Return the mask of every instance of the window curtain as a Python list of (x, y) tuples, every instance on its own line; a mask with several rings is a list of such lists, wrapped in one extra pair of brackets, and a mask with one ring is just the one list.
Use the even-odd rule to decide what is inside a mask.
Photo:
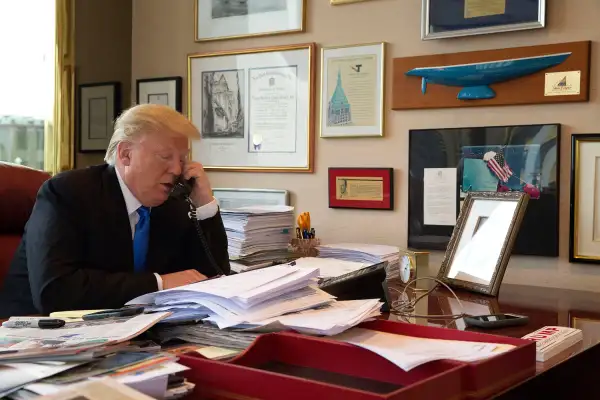
[(75, 48), (74, 15), (75, 0), (56, 0), (56, 47), (55, 92), (54, 111), (52, 124), (47, 123), (46, 130), (46, 141), (44, 162), (46, 171), (53, 174), (74, 168), (74, 141), (75, 79), (74, 75), (75, 63), (74, 46)]

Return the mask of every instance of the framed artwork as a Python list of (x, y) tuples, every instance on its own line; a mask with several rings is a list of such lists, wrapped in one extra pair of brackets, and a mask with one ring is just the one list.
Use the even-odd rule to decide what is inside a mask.
[(530, 194), (530, 200), (513, 248), (513, 254), (558, 257), (559, 195), (560, 124), (555, 124), (536, 125), (495, 126), (410, 130), (409, 135), (409, 188), (408, 247), (429, 250), (446, 250), (463, 202), (469, 192), (509, 192), (522, 191)]
[(101, 83), (85, 84), (79, 85), (79, 132), (78, 136), (79, 152), (101, 152), (106, 150), (113, 133), (113, 124), (118, 115), (121, 110), (121, 87), (120, 82), (107, 82)]
[(240, 38), (245, 37), (271, 35), (305, 31), (306, 9), (306, 0), (248, 0), (242, 1), (220, 0), (194, 0), (195, 8), (195, 42)]
[(329, 208), (336, 208), (375, 209), (384, 210), (393, 210), (394, 206), (393, 168), (340, 168), (337, 167), (328, 169), (328, 178)]
[(163, 78), (156, 78), (140, 79), (136, 80), (136, 92), (137, 104), (160, 104), (169, 106), (179, 112), (182, 112), (182, 77), (165, 77)]
[(545, 27), (546, 0), (422, 0), (422, 12), (421, 35), (423, 40), (465, 36), (522, 30), (541, 28)]
[(573, 134), (571, 149), (571, 177), (570, 210), (569, 262), (595, 263), (600, 264), (600, 148), (600, 134)]
[(472, 192), (468, 193), (455, 226), (440, 269), (437, 278), (451, 286), (489, 295), (496, 296), (502, 282), (506, 267), (510, 258), (514, 241), (518, 233), (529, 199), (529, 195), (523, 192), (516, 191), (512, 192)]
[(320, 136), (325, 138), (348, 137), (383, 136), (384, 128), (384, 109), (385, 43), (376, 43), (334, 47), (323, 47), (321, 54), (321, 83), (320, 106)]
[(223, 170), (275, 172), (312, 172), (314, 155), (314, 43), (304, 44), (190, 55), (188, 59), (188, 116), (201, 132), (202, 140), (192, 143), (192, 158), (201, 161), (207, 170)]

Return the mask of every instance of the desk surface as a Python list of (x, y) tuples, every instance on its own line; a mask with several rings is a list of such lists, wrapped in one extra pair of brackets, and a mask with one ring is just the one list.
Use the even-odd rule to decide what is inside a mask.
[[(581, 371), (582, 366), (589, 364), (590, 359), (600, 359), (600, 324), (600, 293), (506, 284), (502, 286), (497, 298), (477, 294), (465, 291), (455, 290), (462, 304), (464, 312), (471, 315), (478, 315), (498, 313), (511, 313), (529, 316), (529, 323), (523, 326), (488, 330), (473, 328), (467, 328), (462, 320), (413, 318), (410, 322), (435, 326), (445, 326), (449, 328), (482, 332), (513, 337), (521, 337), (545, 326), (564, 326), (582, 329), (584, 338), (582, 342), (547, 361), (537, 363), (536, 376), (533, 380), (541, 381), (556, 378), (575, 366)], [(445, 288), (439, 287), (418, 303), (416, 313), (426, 315), (447, 315), (460, 313), (460, 306), (452, 294)], [(398, 281), (390, 281), (391, 297), (395, 298), (403, 288)], [(387, 318), (394, 320), (404, 320), (391, 313)], [(411, 296), (418, 296), (426, 292), (412, 292)], [(536, 381), (535, 386), (539, 387), (541, 383)], [(501, 398), (514, 398), (508, 395)]]

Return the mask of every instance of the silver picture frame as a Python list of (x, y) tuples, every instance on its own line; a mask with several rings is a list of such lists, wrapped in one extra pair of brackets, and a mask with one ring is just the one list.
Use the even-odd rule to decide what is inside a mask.
[[(538, 0), (538, 12), (537, 21), (507, 24), (503, 24), (474, 28), (467, 28), (458, 30), (442, 32), (432, 32), (430, 28), (431, 0), (422, 0), (421, 36), (421, 40), (429, 40), (468, 36), (497, 33), (544, 28), (546, 25), (546, 0)], [(465, 0), (461, 3), (466, 4)]]

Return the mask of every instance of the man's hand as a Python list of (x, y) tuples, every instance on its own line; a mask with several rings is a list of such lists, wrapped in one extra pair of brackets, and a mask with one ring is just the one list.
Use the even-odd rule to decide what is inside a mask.
[(163, 289), (169, 289), (181, 286), (198, 282), (207, 279), (207, 277), (196, 270), (191, 269), (184, 271), (162, 275), (161, 276), (163, 285)]
[(190, 197), (196, 207), (200, 207), (213, 201), (212, 189), (208, 177), (201, 164), (197, 162), (189, 162), (184, 165), (183, 177), (187, 180), (191, 178), (195, 178), (195, 184)]

